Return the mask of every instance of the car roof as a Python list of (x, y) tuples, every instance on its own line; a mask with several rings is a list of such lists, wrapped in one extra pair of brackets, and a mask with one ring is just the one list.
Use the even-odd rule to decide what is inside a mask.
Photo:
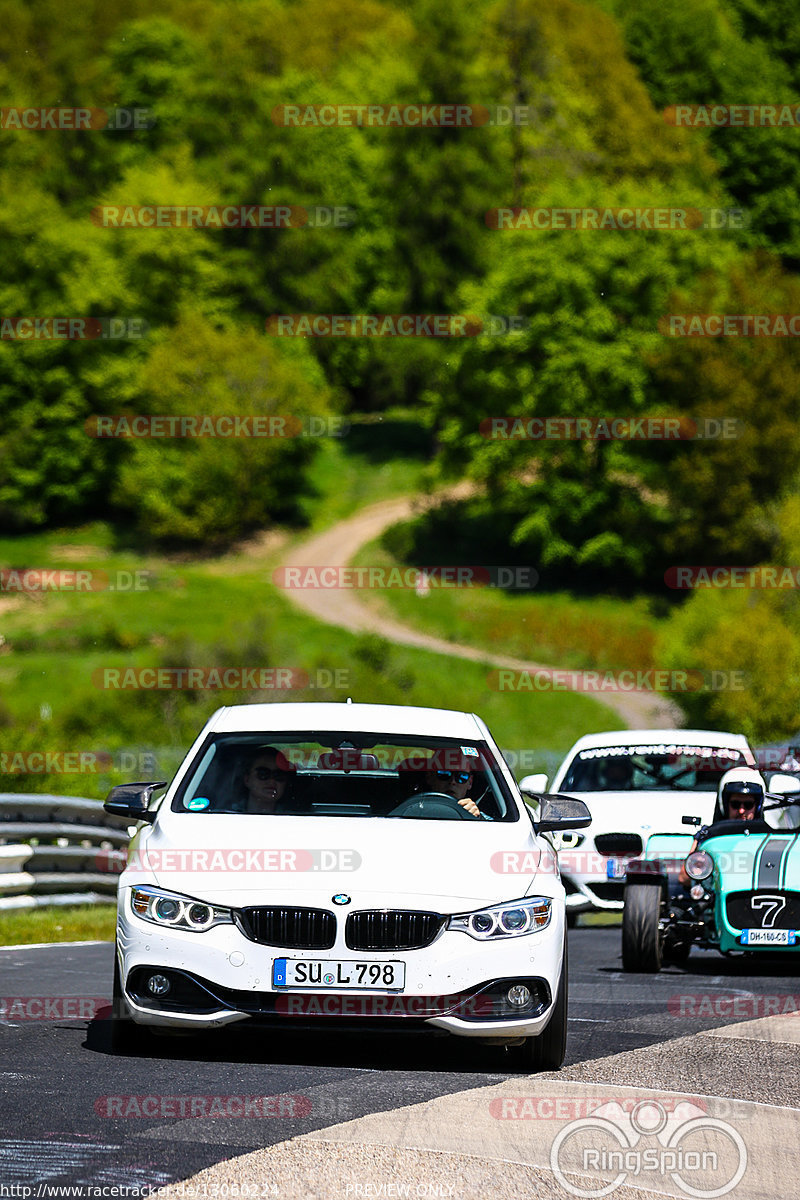
[(297, 702), (293, 703), (258, 703), (225, 707), (214, 713), (206, 728), (205, 733), (308, 731), (327, 731), (390, 733), (416, 736), (452, 737), (468, 741), (485, 740), (486, 728), (476, 715), (453, 710), (396, 705), (352, 703)]
[(713, 730), (661, 729), (637, 730), (626, 729), (585, 735), (576, 742), (569, 752), (568, 757), (584, 749), (609, 746), (664, 745), (668, 744), (694, 746), (725, 747), (738, 749), (745, 751), (750, 749), (748, 741), (743, 735)]

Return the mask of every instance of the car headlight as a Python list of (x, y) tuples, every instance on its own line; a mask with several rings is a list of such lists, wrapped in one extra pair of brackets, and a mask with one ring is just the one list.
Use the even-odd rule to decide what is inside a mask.
[(195, 899), (146, 886), (133, 888), (131, 892), (131, 908), (134, 914), (142, 919), (163, 927), (175, 928), (184, 931), (203, 932), (223, 923), (233, 924), (233, 917), (230, 909), (217, 907)]
[(497, 905), (470, 913), (452, 915), (446, 928), (466, 933), (477, 940), (492, 940), (529, 934), (545, 928), (550, 923), (552, 900), (546, 897), (528, 897), (513, 902)]
[(700, 880), (708, 878), (713, 872), (714, 866), (714, 862), (711, 856), (705, 851), (694, 851), (688, 855), (685, 861), (685, 869), (687, 874), (691, 879)]

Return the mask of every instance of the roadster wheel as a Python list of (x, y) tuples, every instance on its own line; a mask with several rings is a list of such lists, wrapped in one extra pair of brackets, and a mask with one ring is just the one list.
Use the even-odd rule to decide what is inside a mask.
[(622, 950), (623, 966), (626, 971), (645, 973), (656, 973), (661, 969), (663, 957), (662, 939), (659, 927), (662, 893), (661, 884), (630, 884), (626, 886), (622, 928)]

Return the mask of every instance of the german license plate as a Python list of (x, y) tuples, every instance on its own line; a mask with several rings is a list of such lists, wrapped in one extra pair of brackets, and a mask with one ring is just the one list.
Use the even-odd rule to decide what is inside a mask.
[(397, 961), (327, 960), (279, 958), (273, 961), (273, 987), (278, 988), (363, 989), (402, 990), (405, 986), (405, 963)]
[(617, 880), (624, 879), (626, 874), (628, 859), (611, 858), (607, 860), (607, 878), (610, 880)]
[(796, 945), (797, 932), (793, 930), (779, 929), (746, 929), (742, 931), (741, 944), (751, 946)]

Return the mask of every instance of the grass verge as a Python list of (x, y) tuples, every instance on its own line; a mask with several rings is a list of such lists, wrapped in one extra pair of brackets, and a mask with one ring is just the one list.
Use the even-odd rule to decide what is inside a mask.
[[(629, 601), (608, 597), (585, 598), (563, 593), (506, 592), (494, 587), (459, 587), (433, 581), (423, 596), (412, 588), (364, 590), (362, 599), (375, 609), (410, 626), (455, 643), (466, 643), (493, 653), (512, 656), (521, 660), (572, 669), (643, 670), (653, 666), (660, 621), (651, 614), (648, 600), (643, 597)], [(354, 560), (354, 565), (406, 569), (376, 540), (364, 546)]]
[(115, 936), (116, 914), (116, 904), (105, 904), (78, 906), (57, 906), (28, 909), (0, 911), (0, 945), (7, 946), (52, 942), (103, 941), (113, 942)]

